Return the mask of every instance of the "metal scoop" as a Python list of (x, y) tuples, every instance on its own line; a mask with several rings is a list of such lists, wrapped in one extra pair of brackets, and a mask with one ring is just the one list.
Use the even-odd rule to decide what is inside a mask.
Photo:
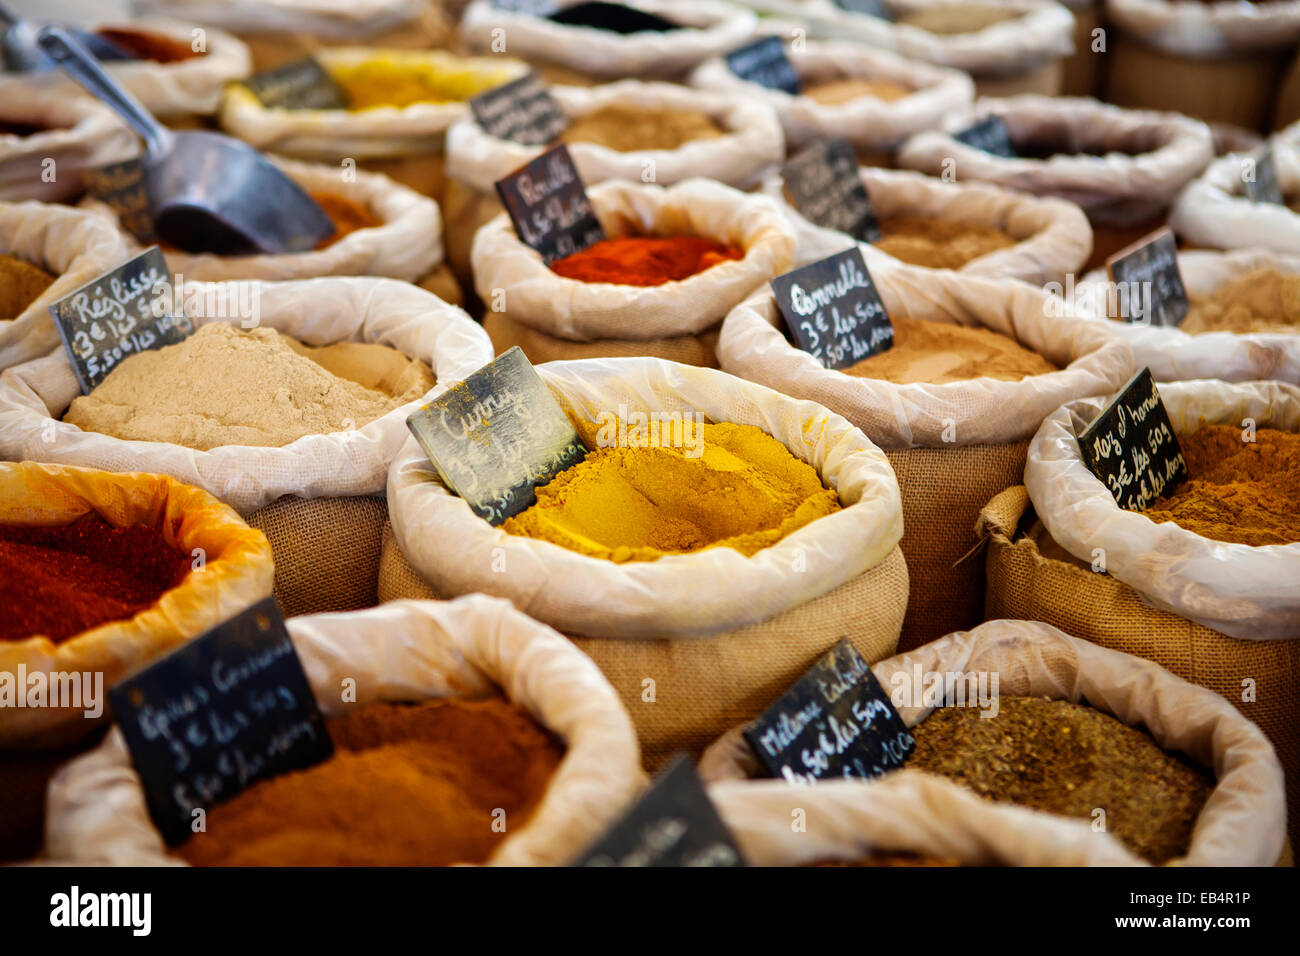
[(332, 222), (309, 195), (251, 146), (224, 135), (203, 131), (172, 132), (161, 126), (143, 106), (108, 76), (96, 60), (65, 29), (44, 26), (37, 37), (40, 48), (86, 90), (117, 112), (145, 141), (146, 149), (142, 161), (155, 232), (161, 239), (186, 251), (225, 254), (298, 252), (312, 249), (335, 231)]
[[(38, 25), (21, 17), (4, 4), (0, 2), (0, 27), (4, 28), (0, 38), (0, 55), (3, 59), (5, 69), (14, 72), (48, 71), (56, 68), (56, 64), (42, 52), (37, 42)], [(73, 36), (100, 61), (118, 61), (136, 59), (132, 54), (114, 43), (96, 34), (78, 30), (70, 30)]]

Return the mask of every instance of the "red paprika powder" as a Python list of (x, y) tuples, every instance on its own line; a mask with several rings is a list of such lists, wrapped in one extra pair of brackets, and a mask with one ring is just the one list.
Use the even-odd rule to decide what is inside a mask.
[(577, 253), (552, 263), (551, 270), (562, 277), (590, 283), (607, 283), (635, 286), (653, 286), (688, 278), (722, 262), (744, 258), (744, 251), (711, 239), (693, 236), (671, 236), (667, 237), (622, 237), (603, 240)]
[(142, 526), (115, 528), (97, 514), (89, 514), (64, 527), (0, 526), (0, 641), (22, 640), (35, 635), (44, 635), (57, 643), (102, 624), (130, 618), (153, 605), (164, 593), (182, 583), (190, 569), (190, 557), (171, 548), (157, 528)]

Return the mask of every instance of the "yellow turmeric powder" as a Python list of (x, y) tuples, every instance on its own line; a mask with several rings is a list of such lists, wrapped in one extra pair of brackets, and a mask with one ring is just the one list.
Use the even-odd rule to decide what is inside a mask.
[(784, 445), (754, 426), (728, 423), (698, 424), (688, 419), (678, 428), (630, 428), (625, 444), (612, 444), (614, 427), (579, 424), (579, 434), (591, 450), (586, 459), (537, 489), (537, 503), (502, 524), (505, 532), (549, 541), (579, 553), (618, 562), (657, 560), (667, 554), (692, 552), (712, 547), (730, 547), (750, 557), (812, 521), (841, 509), (836, 492), (823, 486), (816, 469), (792, 455)]
[(342, 91), (350, 110), (361, 110), (382, 107), (402, 108), (418, 103), (463, 102), (510, 79), (508, 71), (477, 68), (449, 55), (426, 51), (387, 51), (359, 63), (330, 65), (330, 74)]
[(54, 277), (41, 269), (15, 257), (0, 254), (0, 321), (13, 318), (19, 315), (54, 282)]

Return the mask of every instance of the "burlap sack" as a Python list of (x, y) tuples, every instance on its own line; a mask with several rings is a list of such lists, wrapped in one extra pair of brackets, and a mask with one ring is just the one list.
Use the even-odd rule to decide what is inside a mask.
[(1072, 398), (1113, 392), (1134, 372), (1131, 350), (1115, 330), (1057, 307), (1059, 301), (1021, 282), (968, 277), (950, 272), (897, 265), (873, 268), (872, 276), (890, 314), (990, 329), (1012, 337), (1062, 370), (1012, 383), (985, 378), (941, 385), (898, 385), (827, 369), (786, 339), (772, 293), (761, 289), (727, 315), (717, 350), (723, 369), (792, 396), (820, 403), (849, 419), (885, 450), (899, 478), (906, 529), (902, 544), (912, 580), (907, 619), (899, 646), (908, 649), (951, 631), (978, 624), (984, 586), (980, 564), (968, 555), (978, 543), (971, 529), (988, 491), (1020, 482), (1028, 440), (1049, 411)]
[[(269, 595), (272, 585), (271, 550), (262, 534), (246, 525), (233, 510), (205, 492), (162, 475), (138, 473), (119, 474), (65, 466), (0, 462), (0, 525), (63, 525), (94, 512), (116, 527), (144, 524), (158, 528), (169, 546), (195, 558), (195, 567), (180, 585), (165, 593), (155, 605), (128, 619), (107, 623), (57, 643), (40, 634), (16, 642), (0, 642), (0, 670), (17, 682), (20, 666), (29, 674), (102, 675), (102, 686), (106, 689), (176, 647)], [(82, 707), (0, 708), (0, 748), (49, 748), (70, 745), (109, 721), (104, 707), (98, 719), (87, 718)], [(30, 683), (19, 687), (24, 695)]]
[[(567, 25), (534, 15), (501, 9), (486, 0), (475, 0), (466, 7), (460, 23), (461, 40), (472, 50), (519, 56), (531, 62), (553, 63), (593, 77), (677, 79), (709, 57), (726, 53), (743, 45), (752, 36), (757, 22), (754, 13), (741, 7), (715, 0), (696, 0), (686, 5), (669, 0), (629, 0), (625, 5), (668, 19), (682, 28), (663, 32), (645, 31), (624, 35), (611, 31)], [(557, 7), (571, 6), (579, 0), (562, 0)]]
[[(1250, 156), (1234, 153), (1217, 159), (1179, 195), (1171, 211), (1169, 223), (1184, 243), (1200, 247), (1231, 249), (1257, 247), (1291, 255), (1300, 254), (1300, 215), (1285, 205), (1252, 202), (1243, 194), (1243, 177), (1251, 172)], [(1300, 192), (1300, 146), (1284, 132), (1273, 140), (1275, 166), (1279, 185), (1287, 198), (1294, 199)]]
[(0, 371), (45, 354), (61, 343), (48, 309), (51, 304), (125, 261), (127, 254), (125, 243), (116, 229), (91, 214), (58, 205), (28, 201), (20, 203), (0, 202), (0, 254), (17, 258), (56, 276), (55, 282), (16, 316), (4, 315), (8, 308), (0, 307)]
[[(276, 595), (288, 613), (352, 607), (372, 603), (384, 509), (369, 497), (383, 493), (389, 462), (408, 434), (404, 420), (419, 404), (411, 402), (359, 428), (331, 434), (307, 436), (282, 447), (221, 446), (205, 452), (158, 442), (125, 441), (58, 421), (79, 391), (71, 366), (62, 350), (12, 368), (0, 376), (0, 456), (85, 465), (112, 471), (145, 468), (200, 486), (239, 511), (271, 538), (276, 560)], [(424, 399), (439, 393), (492, 359), (490, 344), (482, 330), (463, 312), (410, 285), (393, 280), (339, 277), (288, 282), (240, 284), (259, 302), (260, 322), (314, 346), (343, 340), (380, 342), (428, 363), (439, 383)], [(225, 306), (237, 296), (234, 285), (190, 283), (183, 290), (188, 315), (198, 324), (215, 321), (241, 322)]]
[(52, 202), (67, 200), (79, 195), (84, 187), (83, 176), (86, 169), (129, 159), (140, 151), (136, 137), (112, 112), (98, 102), (82, 97), (70, 97), (60, 92), (34, 89), (0, 101), (0, 122), (39, 127), (40, 131), (25, 137), (0, 132), (0, 200), (12, 202), (31, 199)]
[[(1021, 279), (1034, 285), (1060, 280), (1082, 268), (1091, 253), (1092, 229), (1082, 211), (1072, 203), (1047, 197), (1038, 197), (982, 183), (945, 182), (914, 172), (859, 167), (859, 175), (878, 218), (883, 221), (900, 215), (952, 220), (1001, 230), (1017, 240), (1016, 245), (975, 258), (956, 271), (966, 275)], [(797, 234), (796, 265), (820, 260), (853, 244), (846, 234), (812, 224), (787, 201), (779, 170), (763, 181), (762, 192), (776, 200)], [(894, 263), (900, 261), (869, 243), (860, 246), (869, 268), (879, 262)]]
[[(226, 256), (207, 253), (193, 254), (174, 249), (165, 249), (168, 268), (186, 279), (211, 282), (238, 279), (288, 280), (335, 276), (378, 276), (417, 282), (442, 264), (442, 223), (436, 202), (380, 174), (351, 170), (346, 173), (339, 167), (306, 163), (271, 156), (278, 168), (307, 191), (337, 196), (361, 205), (382, 221), (379, 226), (355, 231), (323, 249), (297, 253)], [(109, 206), (88, 198), (81, 205), (118, 221)], [(134, 253), (144, 248), (127, 232), (123, 237)]]
[[(1148, 366), (1158, 381), (1210, 378), (1230, 381), (1277, 380), (1300, 385), (1300, 331), (1242, 334), (1227, 331), (1191, 334), (1176, 328), (1120, 322), (1113, 323), (1131, 344), (1137, 367)], [(1258, 269), (1271, 269), (1286, 273), (1300, 273), (1300, 255), (1285, 255), (1258, 248), (1227, 252), (1205, 251), (1180, 252), (1176, 257), (1185, 288), (1191, 297), (1208, 297), (1226, 282)], [(1100, 319), (1108, 319), (1112, 313), (1111, 288), (1103, 271), (1088, 274), (1073, 293), (1078, 305)]]
[(788, 47), (787, 55), (804, 89), (826, 82), (847, 79), (894, 82), (913, 91), (910, 95), (891, 103), (868, 95), (841, 104), (821, 104), (808, 95), (794, 95), (744, 80), (732, 72), (721, 55), (705, 62), (693, 71), (690, 83), (703, 90), (720, 90), (743, 94), (770, 105), (779, 115), (791, 152), (811, 142), (833, 137), (847, 139), (857, 151), (892, 151), (913, 133), (937, 127), (949, 112), (968, 110), (974, 99), (974, 84), (966, 73), (903, 58), (892, 53), (855, 43), (809, 41)]
[[(253, 68), (247, 47), (239, 39), (221, 30), (199, 25), (202, 21), (179, 22), (164, 18), (142, 18), (127, 21), (105, 20), (86, 27), (90, 29), (110, 29), (157, 34), (195, 49), (202, 43), (202, 55), (170, 64), (136, 59), (105, 64), (106, 71), (157, 118), (167, 123), (183, 123), (215, 113), (226, 83), (246, 78)], [(63, 97), (90, 97), (60, 69), (41, 72), (0, 75), (0, 102), (25, 99), (44, 90)]]
[(1075, 51), (1064, 60), (1061, 95), (1075, 97), (1089, 97), (1098, 95), (1104, 82), (1107, 59), (1102, 49), (1094, 50), (1094, 45), (1104, 37), (1103, 23), (1103, 0), (1068, 0), (1064, 4), (1074, 16), (1073, 46)]
[[(544, 264), (539, 254), (520, 240), (505, 212), (484, 226), (475, 237), (472, 256), (475, 289), (489, 310), (514, 320), (509, 325), (494, 320), (490, 327), (505, 337), (493, 344), (502, 352), (506, 341), (523, 345), (531, 361), (592, 355), (596, 342), (613, 339), (626, 344), (598, 353), (685, 357), (694, 349), (707, 354), (713, 366), (709, 338), (728, 311), (752, 290), (791, 268), (795, 237), (778, 209), (770, 199), (748, 195), (715, 182), (693, 179), (669, 187), (609, 181), (587, 190), (594, 212), (610, 238), (628, 235), (699, 235), (744, 249), (743, 259), (724, 262), (684, 280), (644, 287), (584, 282), (561, 277)], [(541, 336), (520, 336), (513, 327), (524, 326)], [(534, 340), (543, 347), (541, 353), (531, 353), (526, 346)], [(582, 350), (566, 351), (567, 341), (582, 346)], [(698, 345), (675, 340), (697, 338)]]
[[(1124, 110), (1088, 99), (1021, 96), (1004, 99), (980, 99), (970, 114), (950, 120), (943, 131), (921, 132), (906, 143), (899, 152), (899, 165), (938, 176), (948, 169), (960, 180), (980, 180), (1036, 194), (1056, 196), (1079, 204), (1094, 224), (1125, 226), (1144, 222), (1162, 213), (1182, 187), (1202, 172), (1214, 157), (1211, 133), (1204, 123), (1174, 114)], [(999, 157), (955, 140), (952, 133), (992, 115), (1004, 119), (1013, 145), (1040, 143), (1063, 151), (1046, 159)], [(1106, 152), (1104, 159), (1085, 154), (1089, 151)]]
[[(895, 690), (913, 681), (913, 673), (997, 673), (1001, 696), (1043, 696), (1085, 703), (1129, 725), (1144, 728), (1165, 750), (1182, 753), (1213, 773), (1217, 782), (1195, 826), (1187, 854), (1171, 863), (1189, 866), (1270, 866), (1284, 854), (1286, 814), (1282, 770), (1265, 735), (1221, 698), (1135, 656), (1093, 645), (1040, 622), (994, 620), (875, 664), (872, 670), (885, 688)], [(741, 831), (754, 842), (755, 862), (778, 862), (771, 855), (790, 854), (789, 862), (805, 862), (827, 856), (849, 859), (875, 847), (957, 857), (966, 863), (1013, 863), (1021, 865), (1141, 865), (1141, 861), (1106, 832), (1094, 832), (1090, 823), (983, 800), (946, 780), (903, 767), (877, 782), (830, 782), (796, 789), (819, 803), (817, 795), (829, 789), (827, 815), (815, 821), (810, 812), (808, 833), (791, 834), (788, 824), (761, 835), (751, 823)], [(757, 769), (736, 728), (707, 751), (699, 766), (726, 818), (731, 794), (744, 805), (743, 793), (753, 789), (760, 807), (790, 805), (779, 784), (742, 782)], [(934, 708), (911, 706), (898, 709), (909, 728), (924, 721)], [(875, 823), (865, 822), (878, 792), (886, 800)], [(896, 800), (906, 794), (912, 798), (906, 805)]]
[[(614, 822), (644, 784), (633, 729), (613, 690), (591, 662), (558, 634), (509, 607), (508, 603), (475, 594), (450, 603), (401, 602), (362, 612), (291, 619), (287, 628), (325, 717), (340, 717), (351, 707), (382, 701), (406, 702), (454, 696), (476, 698), (500, 692), (565, 742), (567, 750), (539, 805), (521, 828), (511, 831), (486, 862), (491, 866), (565, 865)], [(51, 783), (48, 800), (47, 853), (52, 860), (87, 865), (178, 865), (153, 825), (120, 730), (115, 728), (99, 748), (65, 767)], [(356, 681), (356, 704), (340, 704), (338, 688), (345, 677)]]
[[(906, 601), (907, 569), (896, 544), (903, 530), (895, 480), (884, 455), (848, 422), (811, 403), (796, 401), (720, 373), (649, 359), (606, 359), (544, 365), (538, 370), (569, 415), (579, 422), (595, 422), (602, 413), (630, 409), (704, 414), (706, 420), (754, 424), (780, 440), (794, 455), (813, 464), (837, 491), (845, 509), (810, 524), (750, 558), (726, 547), (623, 565), (581, 555), (545, 541), (510, 535), (478, 518), (464, 501), (448, 492), (412, 438), (389, 472), (389, 508), (396, 544), (418, 574), (440, 596), (482, 591), (510, 598), (521, 610), (569, 635), (594, 658), (622, 696), (636, 725), (648, 767), (657, 767), (678, 749), (694, 753), (729, 725), (754, 715), (838, 640), (848, 635), (869, 661), (893, 652)], [(403, 594), (412, 579), (389, 548), (381, 574), (380, 599)]]

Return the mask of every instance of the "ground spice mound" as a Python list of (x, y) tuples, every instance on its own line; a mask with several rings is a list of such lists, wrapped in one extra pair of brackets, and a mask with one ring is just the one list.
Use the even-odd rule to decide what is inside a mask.
[[(525, 826), (563, 757), (563, 746), (523, 712), (501, 698), (470, 700), (448, 698), (413, 704), (370, 703), (326, 724), (337, 751), (329, 760), (310, 768), (262, 781), (208, 812), (207, 831), (195, 835), (175, 852), (194, 866), (432, 866), (485, 862), (503, 839)], [(494, 832), (494, 811), (505, 810), (505, 832)]]
[(1178, 328), (1192, 334), (1216, 331), (1226, 331), (1238, 333), (1273, 332), (1295, 332), (1300, 326), (1300, 275), (1281, 273), (1273, 269), (1264, 268), (1250, 271), (1223, 284), (1210, 296), (1191, 296), (1191, 308)]
[(997, 716), (985, 719), (977, 707), (939, 707), (912, 731), (917, 743), (907, 767), (940, 774), (966, 786), (982, 796), (1056, 814), (1093, 821), (1094, 809), (1105, 810), (1107, 830), (1136, 854), (1157, 865), (1187, 852), (1193, 826), (1213, 787), (1213, 779), (1178, 756), (1164, 752), (1148, 734), (1085, 705), (1059, 700), (1002, 696)]
[(976, 32), (998, 23), (1014, 20), (1024, 16), (1024, 11), (969, 3), (954, 3), (926, 7), (903, 15), (897, 22), (915, 27), (937, 35), (958, 35)]
[(369, 208), (346, 197), (327, 193), (312, 193), (311, 197), (326, 214), (334, 225), (336, 232), (317, 243), (316, 249), (324, 249), (356, 231), (383, 225), (383, 220), (372, 212)]
[(1255, 442), (1243, 442), (1242, 430), (1235, 426), (1210, 425), (1178, 438), (1191, 476), (1169, 496), (1157, 500), (1142, 513), (1156, 523), (1172, 522), (1189, 531), (1211, 539), (1254, 546), (1279, 545), (1300, 542), (1300, 510), (1295, 506), (1300, 499), (1300, 434), (1265, 428), (1256, 430)]
[(421, 103), (441, 103), (466, 101), (479, 94), (500, 85), (510, 79), (508, 71), (471, 68), (459, 64), (452, 60), (434, 60), (421, 53), (404, 55), (399, 51), (352, 64), (335, 64), (330, 67), (330, 74), (340, 88), (351, 111), (387, 107), (402, 108)]
[(0, 254), (0, 321), (18, 316), (55, 281), (55, 277), (41, 269), (15, 257)]
[(607, 283), (636, 286), (654, 286), (688, 278), (723, 262), (742, 259), (745, 251), (704, 237), (689, 236), (665, 237), (624, 237), (602, 240), (579, 252), (551, 263), (551, 270), (562, 277), (590, 283)]
[(130, 618), (155, 604), (164, 593), (181, 584), (190, 568), (190, 558), (172, 548), (158, 529), (148, 526), (114, 527), (97, 514), (89, 514), (65, 526), (0, 526), (0, 641), (15, 641), (42, 634), (57, 643), (102, 624)]
[(124, 439), (167, 442), (205, 451), (222, 445), (283, 446), (303, 436), (361, 427), (389, 411), (424, 395), (435, 382), (429, 367), (384, 345), (345, 342), (319, 348), (307, 347), (267, 327), (243, 332), (227, 323), (206, 324), (181, 343), (129, 356), (89, 394), (75, 398), (63, 419), (81, 428)]
[(1016, 239), (998, 229), (942, 219), (908, 215), (885, 218), (880, 223), (882, 237), (873, 246), (904, 262), (925, 267), (956, 269), (981, 256), (1016, 245)]
[(557, 142), (572, 144), (583, 142), (596, 144), (620, 152), (651, 150), (673, 150), (695, 140), (715, 139), (726, 135), (726, 131), (706, 113), (690, 110), (658, 109), (610, 105), (573, 118), (571, 125), (559, 136)]
[(894, 332), (894, 344), (890, 349), (863, 360), (844, 370), (848, 375), (886, 380), (898, 384), (928, 383), (943, 384), (983, 377), (1009, 381), (1020, 381), (1027, 377), (1058, 371), (1057, 367), (1040, 355), (1023, 347), (1012, 338), (984, 328), (975, 328), (948, 323), (891, 316)]
[(107, 28), (96, 30), (98, 36), (115, 44), (137, 59), (165, 64), (180, 62), (204, 55), (193, 49), (192, 45), (162, 34)]
[(903, 85), (886, 80), (869, 80), (854, 78), (844, 78), (811, 86), (802, 93), (816, 102), (826, 105), (834, 105), (846, 103), (861, 98), (872, 98), (888, 102), (893, 102), (904, 98), (912, 94), (913, 90)]
[(609, 439), (587, 424), (578, 429), (591, 453), (537, 491), (537, 503), (501, 524), (507, 533), (545, 540), (582, 554), (618, 562), (655, 560), (667, 554), (692, 552), (711, 547), (730, 547), (750, 557), (812, 521), (841, 509), (836, 492), (824, 487), (816, 469), (792, 455), (784, 445), (754, 426), (725, 423), (699, 425), (686, 421), (678, 447), (661, 438), (659, 447), (599, 447)]

